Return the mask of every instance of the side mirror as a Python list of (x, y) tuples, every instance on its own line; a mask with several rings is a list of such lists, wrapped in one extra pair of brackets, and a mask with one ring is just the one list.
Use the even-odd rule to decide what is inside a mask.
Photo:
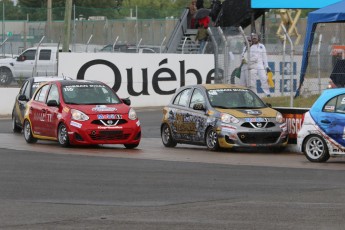
[(18, 96), (18, 100), (21, 101), (28, 101), (29, 99), (25, 96), (27, 95), (22, 94)]
[(123, 103), (129, 106), (131, 105), (131, 100), (128, 98), (123, 98), (121, 99)]
[(272, 104), (268, 103), (266, 103), (267, 106), (271, 108), (272, 108)]
[(193, 110), (203, 110), (204, 112), (205, 108), (205, 107), (203, 103), (197, 103), (193, 105)]
[(47, 103), (48, 106), (56, 107), (60, 105), (59, 104), (56, 100), (49, 100)]

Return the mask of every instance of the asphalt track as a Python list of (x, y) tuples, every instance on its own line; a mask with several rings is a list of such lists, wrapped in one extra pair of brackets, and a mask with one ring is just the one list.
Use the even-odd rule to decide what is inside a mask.
[(10, 130), (10, 120), (0, 120), (0, 229), (139, 229), (179, 230), (184, 229), (305, 229), (344, 229), (345, 223), (345, 179), (344, 175), (345, 163), (344, 158), (333, 158), (323, 164), (310, 163), (301, 153), (291, 152), (274, 153), (269, 151), (209, 152), (203, 146), (179, 145), (174, 148), (164, 148), (159, 137), (159, 110), (139, 111), (143, 129), (143, 138), (138, 148), (129, 150), (120, 145), (109, 145), (94, 147), (80, 147), (62, 148), (56, 142), (39, 141), (35, 144), (27, 144), (21, 134), (13, 134)]

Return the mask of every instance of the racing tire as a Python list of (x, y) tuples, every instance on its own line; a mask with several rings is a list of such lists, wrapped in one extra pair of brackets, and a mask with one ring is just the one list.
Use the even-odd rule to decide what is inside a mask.
[(14, 133), (21, 133), (22, 129), (22, 128), (17, 125), (17, 121), (15, 116), (12, 116), (12, 129)]
[(24, 137), (27, 143), (31, 143), (30, 144), (38, 142), (36, 141), (38, 140), (34, 137), (33, 136), (30, 122), (27, 120), (25, 120), (24, 123)]
[(0, 85), (10, 85), (13, 80), (13, 77), (10, 69), (6, 68), (0, 68)]
[(215, 151), (221, 150), (220, 149), (218, 140), (218, 136), (216, 132), (213, 127), (209, 127), (206, 132), (205, 141), (206, 146), (208, 150)]
[(137, 144), (124, 144), (125, 148), (128, 149), (133, 149), (137, 147), (138, 145), (139, 147), (139, 143)]
[(58, 128), (58, 141), (61, 146), (66, 147), (70, 146), (69, 138), (68, 136), (68, 132), (67, 128), (65, 124), (61, 123)]
[(175, 147), (177, 144), (177, 142), (173, 139), (169, 125), (165, 124), (164, 123), (161, 129), (161, 136), (162, 142), (165, 147)]
[(304, 154), (309, 161), (314, 162), (326, 162), (330, 157), (328, 148), (326, 143), (323, 139), (323, 138), (318, 135), (309, 135), (303, 143), (303, 150)]

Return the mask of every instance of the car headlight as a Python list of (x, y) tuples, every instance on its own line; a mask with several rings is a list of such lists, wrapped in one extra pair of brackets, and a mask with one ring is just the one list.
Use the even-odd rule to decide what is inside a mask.
[(239, 123), (239, 120), (235, 117), (231, 115), (226, 113), (222, 113), (221, 116), (221, 121), (224, 123)]
[(71, 109), (71, 111), (72, 119), (80, 121), (85, 121), (89, 119), (89, 117), (84, 113), (80, 111), (75, 109)]
[(136, 120), (137, 119), (137, 115), (134, 109), (132, 108), (131, 108), (128, 113), (128, 118), (131, 120)]
[(277, 122), (279, 123), (283, 123), (284, 121), (283, 115), (279, 112), (277, 112), (276, 119)]

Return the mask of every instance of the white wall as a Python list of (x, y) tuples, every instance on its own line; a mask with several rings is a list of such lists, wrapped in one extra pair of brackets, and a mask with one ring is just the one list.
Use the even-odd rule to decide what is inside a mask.
[[(182, 85), (211, 82), (214, 74), (214, 56), (210, 54), (201, 55), (189, 54), (137, 54), (115, 53), (60, 53), (58, 71), (60, 76), (67, 76), (73, 78), (77, 78), (79, 72), (81, 78), (92, 80), (100, 80), (117, 89), (118, 95), (123, 98), (130, 97), (133, 107), (158, 106), (163, 106), (169, 102), (173, 93)], [(11, 114), (15, 98), (20, 88), (0, 88), (0, 95), (2, 99), (0, 102), (0, 115), (4, 115)], [(272, 95), (281, 96), (280, 83), (281, 76), (276, 72), (275, 78), (276, 86)], [(281, 57), (271, 55), (268, 58), (275, 67), (275, 71), (279, 71), (279, 66), (281, 62)], [(294, 87), (298, 86), (299, 79), (299, 73), (294, 73)], [(296, 70), (300, 70), (300, 59), (298, 58), (296, 62)], [(85, 68), (85, 74), (80, 74), (83, 67), (90, 65), (89, 68)], [(284, 93), (286, 97), (290, 93), (289, 90)], [(107, 67), (106, 63), (110, 64)], [(322, 83), (327, 85), (327, 82)]]

